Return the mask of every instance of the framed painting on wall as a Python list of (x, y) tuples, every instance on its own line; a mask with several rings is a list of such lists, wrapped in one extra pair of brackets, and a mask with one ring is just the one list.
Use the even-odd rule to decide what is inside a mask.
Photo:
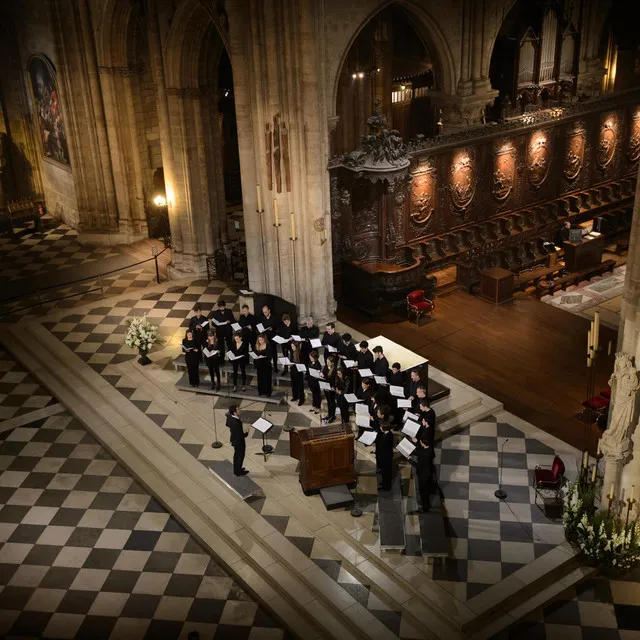
[(70, 161), (64, 121), (57, 83), (55, 69), (52, 63), (44, 55), (35, 55), (29, 59), (28, 70), (36, 119), (44, 157), (59, 163), (70, 168)]

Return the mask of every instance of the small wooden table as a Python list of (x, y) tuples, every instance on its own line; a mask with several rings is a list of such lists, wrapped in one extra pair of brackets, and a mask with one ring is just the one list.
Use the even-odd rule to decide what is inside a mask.
[(496, 267), (480, 272), (480, 296), (485, 299), (495, 304), (502, 304), (513, 299), (514, 280), (516, 276), (510, 271), (499, 267)]
[(602, 260), (602, 254), (604, 247), (604, 235), (590, 238), (588, 236), (578, 243), (574, 243), (566, 241), (563, 244), (565, 252), (565, 259), (566, 269), (570, 272), (575, 272), (599, 265)]

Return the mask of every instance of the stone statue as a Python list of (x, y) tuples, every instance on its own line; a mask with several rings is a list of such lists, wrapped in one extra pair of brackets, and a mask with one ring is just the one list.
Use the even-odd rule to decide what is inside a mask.
[(613, 392), (612, 398), (613, 408), (608, 427), (603, 436), (603, 442), (610, 446), (623, 445), (629, 443), (629, 431), (633, 421), (637, 393), (640, 388), (640, 380), (636, 369), (629, 354), (623, 353), (617, 353), (615, 363), (614, 370), (609, 382)]

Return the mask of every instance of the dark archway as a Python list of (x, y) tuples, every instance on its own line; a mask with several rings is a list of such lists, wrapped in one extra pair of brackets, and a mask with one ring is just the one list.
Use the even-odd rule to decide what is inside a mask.
[(413, 15), (398, 4), (394, 3), (373, 16), (361, 30), (349, 49), (340, 73), (337, 95), (337, 113), (339, 119), (333, 140), (333, 155), (350, 151), (358, 146), (362, 137), (367, 131), (367, 119), (373, 114), (377, 100), (381, 111), (387, 118), (390, 127), (398, 129), (404, 138), (408, 139), (418, 134), (432, 135), (435, 131), (436, 114), (429, 95), (430, 89), (439, 88), (442, 81), (438, 64), (421, 34)]

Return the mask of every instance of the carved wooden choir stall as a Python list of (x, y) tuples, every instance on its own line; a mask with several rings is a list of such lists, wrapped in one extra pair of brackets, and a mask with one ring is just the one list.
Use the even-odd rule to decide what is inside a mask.
[[(456, 269), (456, 286), (472, 291), (480, 282), (480, 272), (498, 267), (515, 273), (548, 263), (548, 246), (553, 242), (566, 219), (576, 224), (604, 215), (608, 221), (616, 221), (618, 233), (631, 225), (635, 177), (640, 157), (640, 89), (575, 104), (563, 110), (543, 110), (521, 118), (432, 138), (418, 137), (405, 145), (397, 131), (386, 129), (386, 118), (378, 113), (369, 119), (370, 131), (356, 151), (331, 159), (330, 176), (334, 274), (337, 295), (347, 304), (373, 315), (404, 305), (407, 293), (424, 288), (428, 297), (437, 283), (435, 275)], [(589, 249), (590, 259), (598, 259)]]

